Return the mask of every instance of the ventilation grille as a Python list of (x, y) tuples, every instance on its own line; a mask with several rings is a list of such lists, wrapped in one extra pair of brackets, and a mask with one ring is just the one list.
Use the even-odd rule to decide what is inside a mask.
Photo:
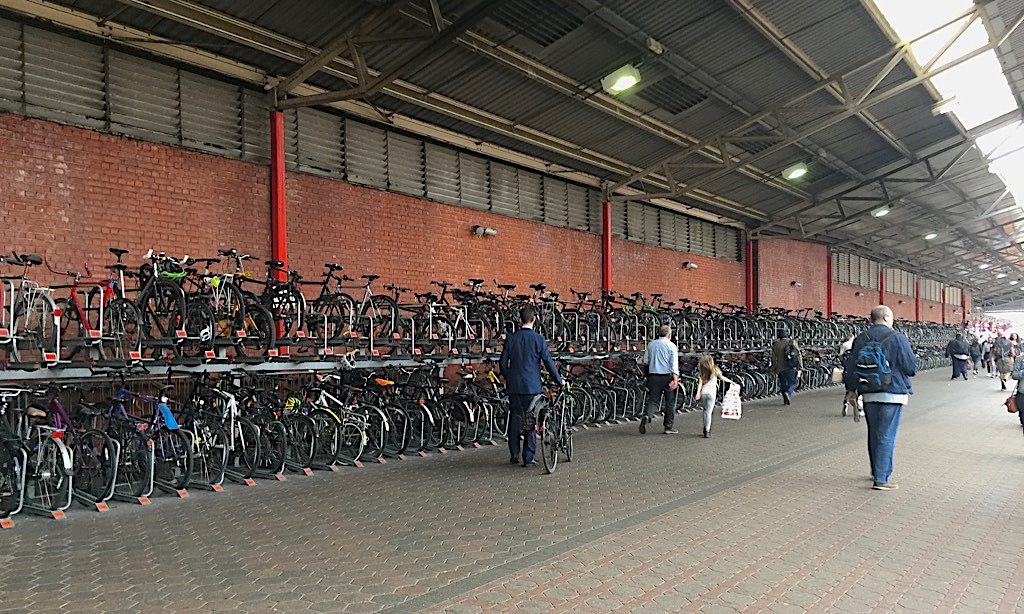
[(686, 84), (676, 76), (668, 76), (652, 83), (641, 90), (637, 95), (674, 115), (682, 112), (694, 106), (707, 99), (708, 97)]
[(580, 26), (583, 22), (557, 3), (546, 0), (518, 0), (504, 4), (493, 13), (493, 19), (513, 31), (544, 47), (549, 46)]

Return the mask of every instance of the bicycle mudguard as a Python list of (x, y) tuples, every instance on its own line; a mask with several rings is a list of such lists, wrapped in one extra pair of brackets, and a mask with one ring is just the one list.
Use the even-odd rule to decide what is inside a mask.
[(160, 412), (164, 420), (166, 427), (171, 430), (178, 430), (179, 426), (170, 409), (166, 403), (161, 402), (157, 404), (157, 408)]

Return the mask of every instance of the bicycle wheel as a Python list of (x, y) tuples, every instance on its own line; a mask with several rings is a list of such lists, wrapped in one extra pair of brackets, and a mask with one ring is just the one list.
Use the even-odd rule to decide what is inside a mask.
[(55, 304), (49, 296), (42, 294), (36, 294), (26, 303), (18, 302), (15, 308), (14, 325), (15, 341), (10, 348), (15, 362), (28, 363), (42, 363), (44, 353), (55, 352), (57, 340), (60, 332), (54, 317)]
[(555, 470), (558, 460), (558, 440), (559, 434), (557, 422), (551, 411), (545, 413), (540, 425), (538, 436), (539, 453), (542, 457), (546, 472), (551, 475)]
[(274, 475), (280, 474), (284, 471), (287, 454), (287, 432), (285, 427), (280, 421), (272, 420), (265, 424), (260, 425), (260, 452), (258, 466), (261, 471)]
[(213, 312), (205, 300), (192, 300), (187, 303), (185, 320), (183, 326), (186, 336), (177, 347), (180, 354), (186, 357), (193, 357), (202, 356), (206, 350), (212, 350), (213, 346), (215, 325)]
[(125, 425), (123, 432), (118, 431), (108, 432), (109, 436), (119, 442), (121, 446), (115, 482), (115, 492), (133, 497), (147, 496), (152, 489), (153, 453), (152, 442), (146, 436), (129, 425)]
[(22, 495), (22, 480), (23, 470), (22, 457), (20, 452), (13, 442), (0, 440), (0, 518), (5, 518), (21, 509)]
[(409, 419), (406, 411), (402, 408), (395, 405), (388, 405), (382, 409), (387, 413), (390, 425), (385, 447), (385, 453), (392, 456), (399, 456), (405, 453), (407, 447), (409, 442)]
[(107, 434), (97, 430), (90, 430), (75, 435), (71, 448), (73, 453), (73, 481), (74, 489), (99, 502), (105, 501), (112, 495), (117, 471), (115, 448), (113, 442)]
[(383, 295), (374, 295), (363, 307), (358, 325), (362, 335), (376, 339), (390, 339), (392, 334), (397, 328), (399, 317), (399, 309), (395, 301), (391, 297)]
[(240, 339), (236, 347), (239, 354), (249, 357), (265, 356), (267, 351), (275, 346), (276, 340), (276, 329), (273, 316), (266, 308), (259, 304), (251, 303), (246, 306), (242, 330), (245, 336), (239, 335)]
[(363, 404), (358, 409), (366, 423), (364, 430), (367, 440), (361, 457), (365, 460), (377, 461), (382, 457), (387, 444), (390, 428), (390, 422), (383, 411), (375, 406)]
[(573, 434), (574, 430), (573, 427), (563, 422), (562, 427), (563, 431), (562, 444), (563, 451), (566, 458), (566, 462), (571, 462), (573, 459)]
[(192, 441), (181, 429), (161, 429), (154, 441), (155, 453), (154, 478), (168, 485), (175, 490), (185, 490), (189, 484), (193, 468)]
[(29, 473), (26, 480), (25, 491), (26, 501), (37, 507), (52, 511), (66, 508), (70, 501), (71, 458), (70, 454), (62, 442), (47, 435), (41, 438), (38, 448), (31, 453), (29, 460)]
[(176, 341), (177, 330), (181, 329), (186, 317), (186, 302), (183, 290), (176, 284), (158, 277), (152, 283), (144, 294), (137, 299), (136, 304), (142, 316), (142, 333), (145, 340), (158, 341), (164, 344)]
[(233, 337), (238, 329), (242, 328), (246, 312), (245, 299), (240, 288), (235, 284), (215, 278), (216, 288), (211, 298), (210, 305), (213, 315), (215, 326), (214, 330), (217, 337)]
[(353, 465), (359, 459), (363, 452), (367, 437), (361, 426), (351, 422), (344, 422), (339, 432), (340, 445), (337, 459), (340, 464)]
[(229, 436), (229, 450), (228, 467), (234, 470), (244, 478), (251, 478), (257, 469), (260, 455), (260, 433), (258, 428), (250, 419), (240, 417), (235, 419), (233, 431)]
[(99, 349), (101, 357), (106, 360), (129, 360), (133, 351), (141, 351), (142, 336), (141, 331), (142, 314), (134, 303), (126, 299), (117, 298), (107, 303), (103, 316), (103, 337), (100, 343)]
[(283, 421), (288, 435), (287, 462), (301, 468), (309, 468), (316, 453), (317, 441), (316, 427), (311, 419), (303, 415), (290, 415), (284, 417)]
[(341, 421), (329, 412), (319, 408), (313, 410), (306, 414), (315, 425), (317, 442), (316, 449), (312, 462), (321, 465), (330, 466), (336, 464), (341, 450)]
[(192, 424), (192, 447), (193, 459), (190, 483), (210, 485), (219, 485), (224, 481), (229, 452), (228, 437), (226, 431), (218, 424), (205, 420)]
[(310, 307), (310, 313), (306, 320), (307, 331), (312, 337), (334, 341), (340, 338), (349, 330), (353, 306), (352, 301), (343, 295), (337, 296), (331, 295), (313, 302)]
[(279, 336), (283, 338), (294, 337), (296, 333), (303, 328), (302, 318), (305, 307), (305, 298), (298, 289), (288, 286), (280, 286), (269, 290), (269, 295), (264, 297), (264, 305), (272, 315), (275, 322), (280, 323)]
[(62, 342), (60, 356), (61, 360), (72, 360), (82, 351), (82, 340), (87, 335), (85, 325), (82, 323), (80, 313), (70, 298), (62, 298), (55, 303), (61, 312), (60, 327), (59, 333)]

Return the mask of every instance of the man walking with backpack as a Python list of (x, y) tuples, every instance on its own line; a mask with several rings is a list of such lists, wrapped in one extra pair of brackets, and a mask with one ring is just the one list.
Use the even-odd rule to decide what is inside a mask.
[(800, 371), (803, 367), (802, 354), (799, 347), (794, 339), (790, 338), (788, 329), (782, 327), (778, 332), (778, 338), (774, 343), (772, 349), (772, 370), (778, 377), (779, 388), (782, 395), (784, 405), (790, 405), (790, 398), (795, 390)]
[(917, 360), (906, 336), (893, 330), (893, 311), (888, 307), (880, 304), (871, 311), (869, 329), (855, 338), (844, 376), (848, 402), (855, 405), (858, 396), (863, 396), (865, 417), (868, 433), (868, 451), (875, 490), (895, 490), (899, 486), (891, 480), (894, 445), (903, 407), (908, 402), (912, 389), (909, 378), (916, 374)]

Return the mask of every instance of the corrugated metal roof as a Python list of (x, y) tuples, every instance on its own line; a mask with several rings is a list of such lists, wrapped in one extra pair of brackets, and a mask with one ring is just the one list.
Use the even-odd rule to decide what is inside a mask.
[[(498, 61), (459, 43), (445, 43), (427, 64), (402, 71), (398, 79), (456, 102), (452, 105), (399, 100), (385, 91), (370, 98), (383, 111), (400, 113), (501, 146), (614, 181), (623, 179), (591, 164), (472, 119), (462, 109), (498, 117), (626, 165), (653, 167), (682, 148), (671, 141), (708, 140), (732, 134), (751, 117), (813, 90), (821, 72), (828, 77), (841, 77), (855, 98), (872, 82), (896, 49), (862, 2), (835, 0), (504, 0), (472, 29), (483, 44), (517, 59)], [(676, 178), (701, 182), (708, 191), (766, 215), (787, 214), (809, 198), (826, 200), (852, 185), (864, 185), (851, 193), (880, 198), (876, 180), (901, 164), (914, 164), (923, 153), (962, 134), (947, 116), (932, 116), (933, 95), (920, 83), (869, 108), (867, 114), (837, 120), (843, 112), (835, 96), (821, 90), (800, 100), (801, 111), (769, 112), (742, 133), (764, 139), (730, 144), (730, 151), (753, 165), (708, 182), (709, 169), (680, 168)], [(271, 75), (287, 76), (312, 52), (351, 31), (388, 3), (368, 0), (181, 0), (181, 5), (212, 9), (288, 42), (290, 53), (231, 39), (192, 22), (113, 0), (52, 0), (64, 5), (260, 68)], [(843, 243), (856, 233), (871, 236), (881, 229), (895, 253), (902, 249), (892, 233), (901, 229), (912, 234), (953, 216), (962, 218), (946, 244), (976, 250), (979, 237), (1002, 249), (991, 228), (1014, 223), (1016, 212), (984, 217), (985, 203), (956, 204), (965, 195), (998, 193), (1001, 183), (975, 151), (958, 159), (947, 185), (893, 184), (894, 194), (912, 193), (914, 204), (884, 221), (858, 216), (837, 224), (835, 203), (815, 205), (797, 221), (787, 218), (769, 232), (812, 227), (831, 229), (817, 238), (829, 244)], [(602, 76), (627, 61), (639, 66), (644, 79), (639, 87), (610, 103), (590, 104)], [(364, 47), (369, 67), (387, 72), (413, 51), (428, 53), (423, 41), (402, 40)], [(1024, 69), (1014, 50), (1024, 48), (1024, 28), (1017, 29), (999, 51), (1017, 100), (1024, 100)], [(996, 29), (1004, 28), (1024, 10), (1024, 0), (997, 0), (984, 6), (995, 18)], [(782, 185), (777, 173), (795, 161), (807, 162), (812, 172), (792, 189)], [(901, 62), (874, 89), (880, 93), (915, 79), (913, 68)], [(408, 32), (423, 26), (404, 15), (396, 15), (373, 33)], [(577, 82), (581, 93), (571, 96), (546, 82), (530, 64), (559, 74), (560, 84)], [(477, 4), (463, 0), (440, 0), (441, 13), (451, 21)], [(306, 81), (330, 89), (351, 88), (339, 78), (320, 72)], [(933, 169), (941, 168), (959, 153), (953, 150), (930, 161)], [(918, 165), (899, 177), (920, 178), (925, 171)], [(422, 7), (412, 2), (405, 11), (422, 15)], [(670, 139), (654, 135), (658, 130), (677, 131)], [(874, 205), (849, 205), (854, 214)], [(687, 162), (707, 162), (707, 157), (689, 156)], [(909, 258), (931, 258), (929, 249)]]

